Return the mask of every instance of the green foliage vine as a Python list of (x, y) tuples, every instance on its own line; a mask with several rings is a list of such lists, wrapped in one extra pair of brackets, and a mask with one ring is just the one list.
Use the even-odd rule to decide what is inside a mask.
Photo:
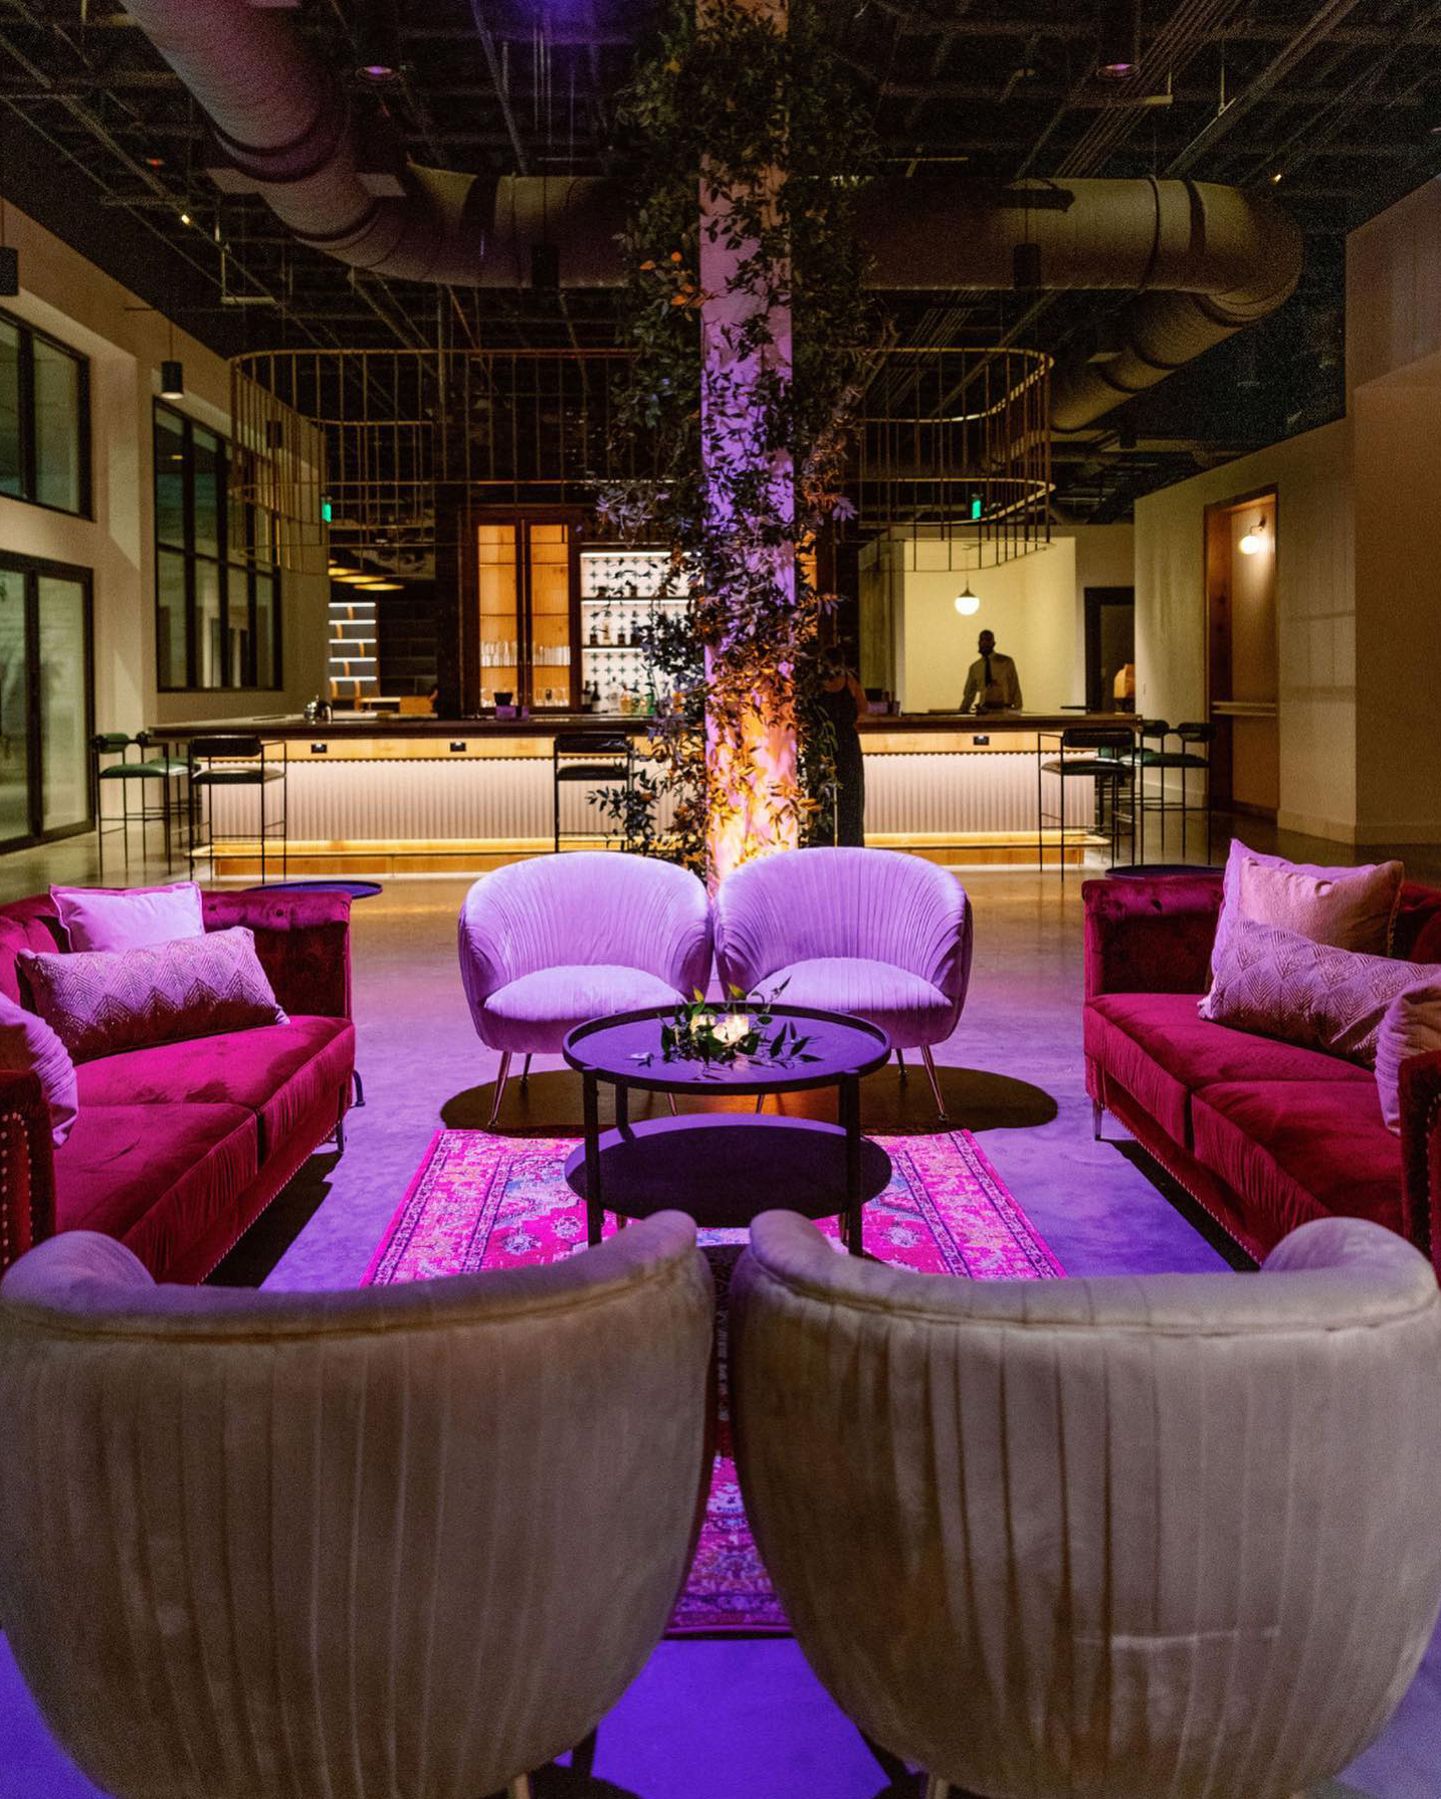
[[(832, 53), (815, 0), (793, 0), (784, 29), (733, 0), (676, 0), (659, 38), (622, 97), (619, 114), (637, 174), (627, 233), (623, 332), (637, 359), (617, 425), (614, 462), (638, 473), (604, 490), (602, 512), (626, 541), (666, 544), (672, 552), (666, 592), (688, 596), (680, 624), (657, 617), (648, 648), (653, 686), (671, 699), (652, 731), (659, 773), (613, 804), (632, 846), (704, 870), (708, 827), (727, 800), (706, 785), (706, 726), (733, 733), (748, 709), (799, 720), (799, 780), (769, 797), (778, 813), (790, 812), (804, 835), (815, 825), (833, 771), (821, 733), (809, 729), (820, 619), (835, 597), (816, 590), (808, 559), (794, 554), (848, 515), (842, 484), (848, 426), (862, 393), (877, 332), (855, 228), (856, 198), (874, 163), (874, 145), (855, 79)], [(746, 298), (729, 348), (762, 364), (743, 380), (702, 368), (701, 333), (703, 230), (737, 256), (721, 298)], [(775, 355), (774, 309), (790, 311), (790, 361)], [(747, 455), (715, 455), (719, 433), (746, 434)], [(793, 467), (793, 502), (771, 473), (781, 457)], [(668, 795), (675, 822), (662, 834), (657, 809)], [(713, 201), (703, 226), (699, 199), (703, 179)]]

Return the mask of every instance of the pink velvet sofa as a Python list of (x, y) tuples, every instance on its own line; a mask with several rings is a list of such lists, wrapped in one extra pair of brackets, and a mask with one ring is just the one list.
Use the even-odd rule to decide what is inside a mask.
[[(1193, 876), (1101, 880), (1086, 883), (1084, 1039), (1087, 1083), (1099, 1135), (1103, 1110), (1111, 1112), (1236, 1242), (1258, 1261), (1302, 1222), (1330, 1215), (1358, 1216), (1383, 1224), (1416, 1244), (1441, 1271), (1441, 1235), (1434, 1218), (1441, 1196), (1441, 1054), (1415, 1057), (1402, 1068), (1403, 1127), (1399, 1137), (1385, 1127), (1372, 1071), (1335, 1057), (1202, 1021), (1195, 1003), (1208, 984), (1210, 955), (1221, 901), (1221, 872), (1199, 871)], [(1441, 961), (1441, 890), (1407, 884), (1397, 917), (1393, 953), (1416, 962)]]
[[(129, 1051), (78, 1063), (79, 1117), (65, 1144), (56, 1149), (35, 1076), (0, 1073), (0, 1270), (37, 1242), (59, 1231), (83, 1228), (119, 1239), (159, 1281), (198, 1282), (208, 1274), (319, 1145), (338, 1130), (351, 1099), (356, 1044), (350, 1019), (349, 900), (344, 894), (277, 892), (203, 894), (206, 929), (247, 926), (288, 1023)], [(0, 991), (19, 1001), (16, 958), (20, 949), (66, 950), (59, 920), (47, 895), (0, 907)]]

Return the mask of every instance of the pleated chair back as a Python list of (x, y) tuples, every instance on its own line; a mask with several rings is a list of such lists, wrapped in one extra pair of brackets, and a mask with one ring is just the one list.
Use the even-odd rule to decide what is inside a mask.
[(1441, 1297), (1424, 1257), (1381, 1227), (1342, 1218), (1308, 1224), (1275, 1250), (1262, 1273), (1021, 1282), (940, 1280), (839, 1256), (803, 1219), (776, 1212), (758, 1219), (731, 1293), (732, 1394), (743, 1494), (759, 1546), (804, 1652), (831, 1693), (862, 1729), (891, 1752), (984, 1799), (1282, 1799), (1339, 1771), (1381, 1730), (1414, 1674), (1441, 1602), (1441, 1540), (1434, 1517), (1441, 1466)]
[(582, 1740), (642, 1666), (664, 1629), (689, 1561), (705, 1476), (713, 1297), (690, 1219), (669, 1212), (561, 1264), (359, 1291), (311, 1294), (158, 1287), (115, 1240), (77, 1231), (47, 1241), (12, 1268), (0, 1298), (0, 1615), (20, 1667), (54, 1733), (91, 1781), (123, 1799), (482, 1799)]

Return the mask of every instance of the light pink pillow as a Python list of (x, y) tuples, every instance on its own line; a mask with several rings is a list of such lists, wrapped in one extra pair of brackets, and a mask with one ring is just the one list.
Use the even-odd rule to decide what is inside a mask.
[(1316, 943), (1293, 933), (1241, 919), (1234, 926), (1224, 956), (1215, 971), (1211, 992), (1198, 1003), (1201, 1016), (1225, 1025), (1320, 1050), (1373, 1068), (1378, 1034), (1387, 1007), (1404, 990), (1441, 977), (1441, 965), (1416, 964), (1397, 958), (1371, 956)]
[(200, 889), (193, 881), (158, 887), (122, 890), (51, 887), (50, 892), (72, 951), (119, 951), (147, 947), (204, 934)]
[(1369, 956), (1389, 955), (1392, 929), (1407, 870), (1398, 862), (1371, 862), (1360, 868), (1323, 868), (1312, 862), (1288, 862), (1284, 856), (1266, 856), (1233, 837), (1221, 886), (1221, 915), (1216, 921), (1216, 940), (1211, 950), (1211, 972), (1213, 979), (1235, 926), (1243, 919), (1297, 933), (1315, 943), (1328, 943)]
[(257, 956), (252, 931), (242, 926), (157, 946), (116, 952), (43, 953), (23, 950), (17, 957), (36, 1008), (77, 1061), (152, 1045), (287, 1022)]
[(1375, 1061), (1376, 1079), (1383, 1116), (1388, 1127), (1399, 1134), (1401, 1126), (1400, 1086), (1400, 1065), (1411, 1056), (1441, 1051), (1441, 980), (1411, 986), (1394, 999), (1384, 1013), (1377, 1036)]
[(49, 1110), (53, 1143), (58, 1146), (66, 1140), (78, 1116), (77, 1079), (73, 1059), (56, 1032), (43, 1019), (0, 994), (0, 1071), (37, 1074)]

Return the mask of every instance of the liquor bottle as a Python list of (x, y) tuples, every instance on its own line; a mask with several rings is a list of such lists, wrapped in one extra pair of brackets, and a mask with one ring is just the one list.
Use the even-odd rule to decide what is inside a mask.
[(599, 643), (597, 621), (593, 617), (590, 624), (588, 642), (590, 647), (596, 647)]

